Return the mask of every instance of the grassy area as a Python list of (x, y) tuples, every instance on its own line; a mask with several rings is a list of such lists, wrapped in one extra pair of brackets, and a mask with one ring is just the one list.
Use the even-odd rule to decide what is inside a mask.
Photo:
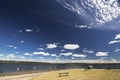
[[(36, 77), (33, 79), (31, 80), (120, 80), (120, 70), (117, 69), (115, 70), (110, 69), (112, 70), (97, 69), (85, 70), (74, 69), (72, 70), (67, 70), (55, 71), (49, 72), (43, 75), (41, 75), (37, 77)], [(69, 72), (68, 76), (60, 77), (59, 76), (58, 72), (59, 73), (63, 73), (61, 72)]]

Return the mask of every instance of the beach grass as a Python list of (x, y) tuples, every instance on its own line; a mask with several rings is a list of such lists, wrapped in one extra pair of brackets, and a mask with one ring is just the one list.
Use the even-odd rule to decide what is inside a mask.
[[(102, 69), (92, 69), (88, 70), (76, 69), (72, 69), (70, 70), (63, 70), (55, 71), (47, 72), (46, 74), (38, 76), (32, 79), (33, 80), (120, 80), (120, 70), (118, 69), (112, 69), (108, 70)], [(59, 74), (60, 73), (64, 73), (65, 72), (69, 72), (68, 76), (64, 76), (60, 77)]]

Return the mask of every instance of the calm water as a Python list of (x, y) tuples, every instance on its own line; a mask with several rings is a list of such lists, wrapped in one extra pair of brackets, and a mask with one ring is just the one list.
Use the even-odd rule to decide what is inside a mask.
[(82, 64), (78, 63), (74, 63), (60, 64), (56, 64), (42, 63), (36, 63), (38, 64), (32, 63), (0, 63), (0, 73), (13, 72), (23, 71), (38, 70), (52, 70), (67, 69), (71, 69), (78, 68), (76, 69), (87, 68), (89, 66), (96, 69), (104, 69), (108, 68), (115, 69), (120, 69), (120, 63), (112, 64), (91, 64), (87, 63), (89, 64), (85, 63), (86, 64), (80, 63)]

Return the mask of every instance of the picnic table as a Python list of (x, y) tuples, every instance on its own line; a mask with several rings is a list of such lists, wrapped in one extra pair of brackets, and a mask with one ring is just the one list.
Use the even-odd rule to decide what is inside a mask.
[(69, 72), (61, 72), (57, 74), (59, 74), (59, 78), (60, 77), (68, 76)]

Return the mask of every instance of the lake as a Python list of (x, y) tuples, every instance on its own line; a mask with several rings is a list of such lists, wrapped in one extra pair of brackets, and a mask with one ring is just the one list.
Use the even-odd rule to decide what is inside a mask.
[(120, 69), (120, 63), (29, 63), (31, 62), (27, 63), (23, 63), (25, 62), (19, 63), (20, 62), (10, 63), (3, 62), (1, 63), (0, 64), (0, 73), (12, 72), (27, 71), (42, 70), (40, 71), (45, 70), (55, 70), (70, 69), (84, 69), (90, 67), (90, 68), (99, 69), (109, 69), (107, 68), (112, 69)]

